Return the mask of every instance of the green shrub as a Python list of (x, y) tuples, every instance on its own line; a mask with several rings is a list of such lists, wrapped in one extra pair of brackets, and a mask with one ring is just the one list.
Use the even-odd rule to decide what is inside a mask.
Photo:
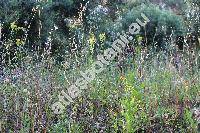
[(137, 18), (142, 19), (141, 14), (142, 13), (144, 13), (150, 20), (150, 21), (144, 29), (143, 27), (140, 33), (139, 33), (143, 38), (147, 37), (147, 44), (152, 46), (153, 44), (151, 43), (155, 42), (153, 43), (157, 42), (158, 45), (162, 46), (164, 42), (164, 37), (171, 36), (169, 35), (173, 34), (173, 36), (181, 36), (185, 34), (186, 30), (185, 24), (183, 19), (182, 17), (177, 15), (171, 11), (166, 10), (162, 10), (157, 6), (153, 4), (147, 5), (143, 5), (145, 4), (134, 7), (126, 12), (122, 17), (122, 29), (128, 29), (129, 25), (134, 22), (135, 22)]

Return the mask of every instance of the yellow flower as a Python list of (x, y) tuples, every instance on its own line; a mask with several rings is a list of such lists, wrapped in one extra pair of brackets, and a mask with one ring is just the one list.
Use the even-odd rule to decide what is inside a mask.
[(16, 22), (12, 22), (10, 25), (11, 29), (14, 30), (18, 31), (19, 30), (23, 30), (24, 32), (25, 28), (21, 27), (18, 27), (16, 24)]
[(124, 76), (120, 76), (120, 80), (124, 81), (126, 78)]
[(15, 22), (12, 22), (10, 26), (12, 30), (18, 29), (17, 28), (17, 24), (16, 26)]
[(18, 39), (16, 39), (16, 45), (19, 46), (24, 44), (24, 42), (22, 40)]
[(131, 99), (131, 103), (134, 103), (135, 102), (135, 98), (134, 95)]
[(137, 41), (140, 42), (142, 41), (143, 37), (141, 36), (137, 36)]
[(95, 45), (96, 39), (94, 33), (91, 33), (90, 36), (89, 41), (90, 47), (90, 49), (93, 53), (94, 47), (94, 43)]
[(95, 45), (93, 44), (97, 41), (96, 40), (94, 33), (91, 33), (89, 40), (89, 44), (91, 45)]
[(132, 86), (129, 85), (125, 85), (125, 91), (129, 91), (133, 89)]
[(17, 29), (16, 27), (16, 30), (20, 30), (24, 31), (26, 29), (22, 27), (18, 27)]
[(99, 36), (100, 41), (103, 42), (104, 42), (106, 38), (105, 33), (101, 33)]
[(114, 116), (116, 117), (118, 115), (117, 112), (114, 112)]

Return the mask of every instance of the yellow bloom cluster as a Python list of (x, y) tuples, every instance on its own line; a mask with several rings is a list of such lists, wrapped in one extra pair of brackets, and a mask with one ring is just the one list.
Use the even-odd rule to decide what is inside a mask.
[(17, 26), (15, 21), (11, 23), (10, 26), (12, 30), (17, 30), (15, 31), (20, 30), (24, 30), (24, 28), (23, 27), (19, 27)]
[(24, 45), (24, 41), (20, 39), (16, 39), (16, 44), (17, 46)]
[(143, 37), (139, 35), (137, 37), (137, 41), (140, 42), (142, 41)]
[(91, 33), (89, 38), (90, 50), (93, 51), (95, 42), (96, 42), (96, 38), (94, 34), (95, 33)]
[(92, 33), (90, 34), (89, 43), (91, 45), (95, 45), (93, 44), (97, 41), (96, 40), (94, 33)]
[(124, 76), (120, 76), (120, 80), (123, 81), (126, 79)]
[(101, 33), (99, 36), (100, 41), (103, 42), (106, 40), (106, 34), (105, 33)]

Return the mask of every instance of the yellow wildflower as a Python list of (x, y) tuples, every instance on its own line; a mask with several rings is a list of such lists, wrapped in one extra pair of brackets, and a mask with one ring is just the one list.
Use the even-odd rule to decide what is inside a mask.
[(105, 33), (101, 33), (99, 36), (100, 41), (103, 42), (105, 41), (106, 37)]
[(129, 85), (125, 85), (125, 91), (129, 91), (133, 89), (132, 86)]
[(141, 36), (137, 36), (137, 41), (140, 42), (142, 41), (143, 37)]
[(18, 29), (17, 28), (17, 24), (16, 26), (15, 22), (12, 22), (10, 26), (12, 30)]
[(95, 41), (96, 43), (96, 39), (94, 33), (91, 33), (89, 40), (90, 48), (91, 51), (93, 52)]
[(120, 76), (120, 80), (124, 81), (126, 78), (124, 76)]
[(91, 45), (95, 45), (93, 44), (97, 41), (96, 40), (94, 33), (91, 33), (89, 40), (89, 44)]
[(24, 31), (26, 29), (22, 27), (18, 27), (17, 29), (16, 27), (16, 30), (20, 30)]
[(19, 46), (24, 44), (24, 42), (20, 39), (16, 39), (16, 45)]
[(131, 103), (135, 103), (136, 100), (134, 96), (132, 97), (131, 98)]

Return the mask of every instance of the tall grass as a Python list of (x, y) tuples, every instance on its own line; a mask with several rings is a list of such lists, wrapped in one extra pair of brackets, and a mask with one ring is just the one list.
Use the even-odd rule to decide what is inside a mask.
[[(115, 62), (99, 75), (97, 75), (95, 79), (75, 102), (66, 108), (63, 114), (59, 115), (55, 115), (51, 109), (51, 104), (57, 100), (57, 96), (62, 89), (65, 89), (71, 85), (79, 74), (80, 70), (86, 69), (93, 60), (84, 63), (80, 66), (69, 69), (66, 64), (60, 65), (56, 65), (52, 58), (43, 59), (41, 62), (35, 62), (33, 57), (26, 58), (22, 66), (13, 70), (5, 69), (0, 88), (0, 128), (1, 132), (55, 132), (131, 132), (198, 132), (198, 124), (199, 114), (196, 114), (192, 111), (199, 108), (200, 86), (199, 56), (197, 52), (195, 57), (188, 51), (178, 53), (180, 57), (176, 63), (176, 57), (171, 54), (166, 54), (165, 52), (153, 53), (149, 51), (145, 52), (139, 49), (134, 57), (125, 58), (122, 65), (123, 73)], [(67, 61), (68, 65), (73, 62)]]

